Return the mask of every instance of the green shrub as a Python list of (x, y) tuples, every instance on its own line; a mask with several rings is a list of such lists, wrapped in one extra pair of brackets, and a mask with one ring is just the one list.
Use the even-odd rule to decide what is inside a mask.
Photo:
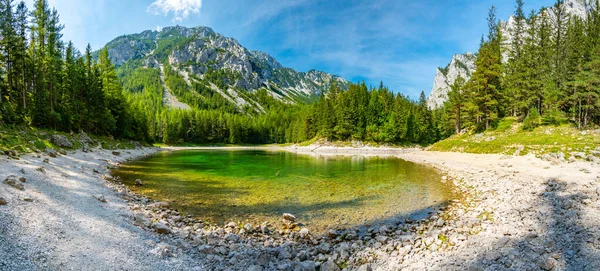
[(557, 110), (550, 110), (545, 113), (542, 119), (542, 125), (550, 125), (559, 126), (563, 124), (565, 124), (569, 122), (568, 118), (565, 114), (564, 112)]
[(506, 131), (510, 129), (514, 123), (518, 121), (518, 119), (514, 117), (508, 117), (501, 119), (498, 123), (496, 129), (496, 131), (501, 132), (502, 132)]
[(527, 117), (523, 120), (522, 130), (531, 131), (541, 125), (542, 120), (537, 108), (533, 107), (529, 110)]

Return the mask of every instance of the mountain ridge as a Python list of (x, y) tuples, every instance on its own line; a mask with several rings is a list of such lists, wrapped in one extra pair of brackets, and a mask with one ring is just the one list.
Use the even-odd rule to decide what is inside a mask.
[[(342, 77), (313, 69), (305, 72), (301, 72), (285, 67), (273, 57), (267, 53), (248, 49), (243, 46), (234, 38), (223, 36), (209, 27), (201, 26), (191, 28), (180, 26), (170, 26), (159, 30), (147, 30), (139, 33), (119, 36), (106, 45), (111, 61), (118, 67), (125, 65), (155, 69), (164, 64), (169, 65), (180, 74), (191, 88), (193, 83), (200, 83), (213, 73), (218, 72), (224, 73), (227, 78), (217, 85), (217, 82), (203, 83), (206, 87), (213, 88), (212, 83), (219, 87), (219, 91), (215, 91), (239, 107), (248, 104), (253, 104), (241, 91), (253, 92), (263, 89), (272, 97), (286, 103), (296, 103), (301, 101), (313, 99), (329, 88), (334, 83), (345, 90), (350, 83)], [(232, 92), (241, 99), (229, 99), (225, 93)]]

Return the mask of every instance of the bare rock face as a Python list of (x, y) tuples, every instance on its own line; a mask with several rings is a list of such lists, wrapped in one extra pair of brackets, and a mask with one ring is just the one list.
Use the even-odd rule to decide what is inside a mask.
[(448, 99), (448, 93), (451, 89), (451, 87), (459, 76), (468, 81), (475, 70), (476, 66), (475, 65), (476, 56), (470, 52), (465, 54), (458, 54), (454, 56), (450, 64), (443, 69), (442, 68), (438, 68), (434, 81), (434, 85), (427, 102), (429, 108), (434, 109), (442, 106)]

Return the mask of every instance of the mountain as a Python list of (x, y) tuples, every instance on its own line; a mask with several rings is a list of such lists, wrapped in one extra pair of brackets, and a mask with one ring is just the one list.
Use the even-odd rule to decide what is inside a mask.
[[(450, 86), (454, 83), (459, 74), (468, 81), (471, 75), (476, 70), (475, 62), (476, 56), (470, 53), (454, 55), (450, 63), (446, 68), (438, 68), (434, 79), (434, 83), (427, 102), (429, 107), (433, 109), (441, 107), (448, 98), (447, 94), (450, 90)], [(595, 7), (595, 0), (565, 0), (564, 5), (566, 14), (583, 18)], [(510, 16), (508, 20), (501, 22), (501, 29), (505, 39), (503, 44), (511, 44), (512, 38), (510, 30), (514, 28), (515, 24), (514, 16)], [(508, 60), (508, 50), (505, 50), (503, 57), (504, 62)], [(553, 19), (553, 12), (548, 12), (551, 21)]]
[[(163, 104), (179, 108), (189, 108), (185, 103), (180, 102), (182, 91), (172, 91), (165, 81), (165, 71), (173, 71), (189, 86), (187, 91), (194, 92), (201, 88), (208, 88), (228, 101), (239, 109), (249, 106), (260, 112), (262, 107), (250, 94), (263, 89), (272, 97), (286, 103), (294, 103), (311, 100), (335, 83), (342, 88), (348, 88), (349, 82), (338, 76), (315, 70), (300, 72), (282, 66), (276, 59), (265, 53), (246, 49), (236, 40), (222, 35), (207, 27), (189, 28), (178, 26), (164, 28), (160, 31), (145, 31), (141, 33), (119, 37), (107, 44), (110, 59), (119, 68), (126, 67), (130, 69), (143, 68), (159, 70), (161, 81), (164, 85)], [(196, 84), (203, 85), (199, 88)]]
[(427, 102), (429, 108), (437, 108), (442, 106), (444, 102), (448, 99), (447, 95), (455, 81), (459, 75), (465, 79), (466, 81), (470, 79), (472, 73), (475, 69), (475, 62), (476, 56), (470, 52), (465, 54), (458, 54), (454, 55), (451, 62), (444, 68), (439, 68), (437, 69), (432, 90)]

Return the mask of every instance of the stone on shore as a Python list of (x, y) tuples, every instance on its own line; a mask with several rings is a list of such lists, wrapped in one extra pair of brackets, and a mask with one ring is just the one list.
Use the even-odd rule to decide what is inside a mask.
[(293, 215), (289, 213), (284, 213), (283, 215), (283, 219), (288, 221), (293, 222), (296, 220), (296, 217)]
[(326, 262), (322, 264), (320, 270), (323, 271), (339, 271), (341, 270), (332, 259), (331, 259)]
[(71, 141), (70, 142), (66, 136), (58, 135), (52, 135), (51, 138), (51, 142), (55, 145), (62, 148), (73, 148), (73, 144)]
[(156, 232), (162, 234), (168, 234), (172, 231), (170, 229), (164, 222), (160, 221), (159, 222), (155, 222), (153, 225), (155, 229)]
[(18, 180), (16, 176), (12, 175), (11, 175), (6, 178), (5, 177), (4, 183), (16, 189), (24, 191), (24, 185)]

